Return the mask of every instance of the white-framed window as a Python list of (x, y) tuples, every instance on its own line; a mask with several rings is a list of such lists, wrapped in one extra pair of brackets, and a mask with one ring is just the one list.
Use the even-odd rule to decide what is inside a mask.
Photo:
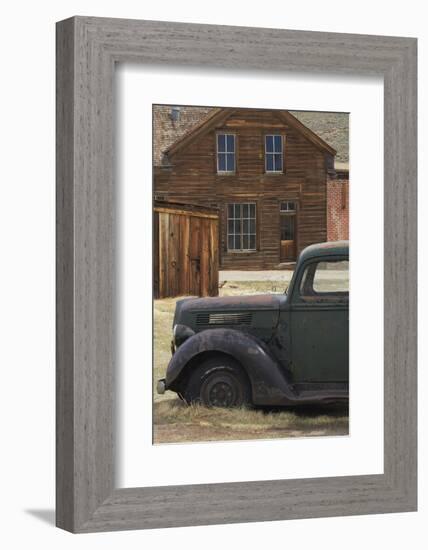
[(216, 138), (217, 142), (217, 172), (221, 174), (222, 173), (234, 173), (236, 170), (236, 138), (235, 134), (223, 133), (219, 133)]
[(227, 205), (227, 247), (229, 251), (256, 251), (256, 203), (232, 203)]
[(269, 173), (283, 173), (283, 135), (265, 135), (265, 171)]
[(296, 211), (296, 202), (294, 201), (282, 201), (280, 204), (280, 211), (281, 213), (285, 213), (289, 212), (291, 213)]

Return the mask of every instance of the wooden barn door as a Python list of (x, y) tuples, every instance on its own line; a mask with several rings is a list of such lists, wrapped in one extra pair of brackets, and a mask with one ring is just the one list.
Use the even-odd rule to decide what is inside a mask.
[(296, 219), (296, 203), (292, 201), (281, 202), (280, 211), (280, 261), (283, 262), (294, 261), (296, 258), (296, 232), (297, 228)]
[(196, 296), (218, 296), (218, 272), (219, 222), (217, 213), (213, 214), (185, 211), (175, 208), (159, 208), (155, 213), (153, 230), (154, 242), (153, 278), (155, 298), (160, 298), (191, 295)]

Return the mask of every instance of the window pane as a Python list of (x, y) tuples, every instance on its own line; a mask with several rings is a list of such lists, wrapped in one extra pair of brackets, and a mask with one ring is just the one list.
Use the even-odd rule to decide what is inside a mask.
[(287, 226), (287, 239), (290, 240), (294, 240), (295, 238), (295, 219), (297, 219), (293, 216), (290, 216), (289, 219), (290, 220)]
[(349, 292), (349, 262), (347, 261), (336, 262), (330, 261), (318, 262), (315, 272), (313, 283), (313, 289), (317, 293)]
[(274, 167), (273, 154), (267, 154), (266, 157), (266, 170), (269, 171), (273, 171), (274, 169)]
[(282, 241), (287, 240), (286, 233), (287, 235), (286, 224), (286, 218), (285, 216), (281, 216), (280, 223), (280, 229), (281, 237), (280, 237)]
[(267, 135), (266, 137), (265, 135), (266, 151), (267, 152), (274, 152), (273, 137), (272, 135)]
[(294, 240), (295, 218), (295, 216), (291, 215), (287, 216), (281, 216), (281, 240)]
[(275, 136), (274, 137), (274, 148), (275, 152), (281, 153), (282, 151), (282, 136), (277, 135)]
[(287, 202), (281, 202), (280, 207), (280, 211), (283, 212), (294, 212), (296, 209), (296, 205), (294, 202), (290, 201), (285, 201)]
[(223, 153), (219, 153), (218, 156), (218, 171), (226, 171), (226, 155)]
[(227, 137), (223, 134), (218, 134), (217, 139), (217, 148), (218, 152), (225, 152), (226, 149), (225, 148), (226, 142), (225, 137)]
[(318, 297), (323, 300), (334, 301), (347, 299), (349, 291), (349, 261), (325, 261), (311, 264), (306, 269), (300, 285), (300, 292), (302, 296), (311, 296)]
[(228, 135), (226, 136), (227, 144), (227, 151), (230, 152), (234, 152), (235, 150), (235, 136), (233, 135)]
[(229, 153), (225, 155), (226, 157), (227, 162), (226, 165), (226, 170), (232, 172), (235, 170), (235, 164), (234, 160), (235, 156), (234, 153), (231, 154)]
[(256, 250), (256, 219), (256, 205), (252, 203), (235, 203), (228, 205), (228, 214), (227, 227), (228, 233), (227, 242), (229, 250)]
[(274, 156), (275, 161), (274, 166), (274, 170), (277, 171), (282, 171), (282, 155), (278, 154), (277, 154), (275, 155)]

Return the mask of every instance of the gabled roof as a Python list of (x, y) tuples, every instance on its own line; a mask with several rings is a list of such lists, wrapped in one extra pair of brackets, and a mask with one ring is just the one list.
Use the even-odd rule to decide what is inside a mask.
[(204, 120), (214, 109), (211, 107), (195, 107), (181, 106), (179, 120), (173, 120), (171, 116), (172, 105), (153, 105), (153, 164), (157, 166), (161, 165), (163, 156), (165, 150), (186, 133)]
[[(179, 119), (174, 121), (171, 115), (172, 105), (153, 105), (153, 153), (155, 165), (161, 165), (166, 153), (172, 156), (178, 151), (212, 128), (223, 123), (236, 109), (181, 106)], [(337, 151), (335, 162), (348, 163), (348, 143), (349, 117), (347, 113), (312, 112), (306, 111), (284, 111), (278, 111), (279, 116), (288, 124), (292, 125), (318, 147), (332, 154)]]
[(226, 121), (236, 110), (234, 109), (223, 108), (213, 109), (213, 110), (209, 115), (198, 124), (187, 132), (164, 151), (165, 155), (172, 156), (200, 137), (204, 135), (216, 126), (223, 125)]
[(312, 111), (288, 111), (304, 125), (309, 128), (317, 135), (334, 148), (337, 152), (335, 159), (335, 167), (340, 163), (342, 166), (349, 163), (349, 113)]
[(336, 149), (331, 146), (319, 136), (308, 127), (306, 126), (288, 111), (280, 110), (282, 111), (277, 111), (278, 116), (279, 116), (288, 124), (293, 127), (302, 134), (319, 149), (328, 153), (335, 156), (337, 152)]

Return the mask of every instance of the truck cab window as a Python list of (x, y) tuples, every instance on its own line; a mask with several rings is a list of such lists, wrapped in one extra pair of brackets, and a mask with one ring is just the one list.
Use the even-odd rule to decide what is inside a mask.
[(318, 299), (324, 301), (334, 301), (348, 299), (349, 291), (349, 264), (348, 260), (326, 260), (309, 264), (306, 268), (301, 279), (299, 291), (300, 291), (300, 296), (304, 301), (309, 300)]

